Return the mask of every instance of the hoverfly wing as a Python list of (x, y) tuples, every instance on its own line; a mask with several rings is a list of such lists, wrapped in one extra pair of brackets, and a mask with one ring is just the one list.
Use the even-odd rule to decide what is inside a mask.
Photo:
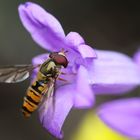
[(31, 71), (36, 68), (40, 66), (39, 65), (35, 66), (31, 65), (16, 65), (12, 66), (8, 66), (0, 67), (0, 82), (7, 83), (17, 83), (23, 81), (29, 77)]
[(53, 79), (53, 80), (50, 84), (48, 91), (46, 92), (44, 96), (41, 104), (40, 105), (39, 111), (40, 119), (40, 120), (43, 125), (44, 119), (44, 118), (46, 115), (48, 111), (53, 115), (53, 114), (55, 110), (55, 95), (54, 97), (55, 93), (55, 79)]

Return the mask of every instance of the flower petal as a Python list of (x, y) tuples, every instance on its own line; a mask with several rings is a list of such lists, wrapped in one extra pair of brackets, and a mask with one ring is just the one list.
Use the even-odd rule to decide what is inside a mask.
[(42, 54), (37, 56), (32, 59), (33, 66), (34, 65), (42, 64), (49, 58), (49, 54), (45, 53), (46, 54)]
[[(62, 126), (67, 116), (73, 105), (73, 87), (69, 86), (64, 86), (60, 87), (56, 92), (56, 95), (54, 101), (54, 103), (47, 107), (47, 104), (46, 107), (45, 111), (42, 112), (44, 113), (40, 113), (40, 120), (43, 125), (43, 127), (49, 131), (50, 133), (56, 137), (61, 139), (63, 136), (62, 132), (61, 131)], [(41, 109), (40, 111), (42, 111)]]
[(68, 46), (72, 48), (74, 50), (81, 54), (82, 57), (85, 58), (90, 57), (88, 58), (92, 57), (96, 57), (96, 53), (95, 52), (90, 46), (86, 45), (85, 46), (85, 42), (81, 35), (76, 32), (70, 32), (66, 37), (66, 39)]
[(140, 84), (140, 73), (139, 69), (137, 65), (131, 58), (126, 55), (117, 52), (109, 51), (96, 51), (98, 58), (99, 59), (95, 59), (93, 64), (91, 65), (90, 69), (88, 69), (90, 77), (90, 83), (94, 85), (93, 86), (94, 92), (98, 94), (103, 93), (120, 93), (125, 92), (132, 89)]
[(134, 55), (134, 60), (138, 65), (140, 69), (140, 48)]
[(74, 107), (79, 108), (87, 108), (92, 107), (95, 101), (94, 94), (90, 85), (89, 86), (88, 77), (88, 73), (86, 69), (82, 66), (81, 65), (78, 71), (76, 84), (76, 89), (74, 90), (78, 93), (75, 93), (74, 102)]
[(64, 39), (65, 35), (60, 23), (59, 22), (56, 18), (43, 9), (38, 5), (34, 3), (30, 2), (26, 2), (25, 4), (21, 4), (18, 9), (19, 11), (19, 15), (22, 22), (25, 28), (29, 31), (31, 35), (34, 40), (35, 41), (44, 48), (48, 50), (55, 51), (59, 51), (60, 49), (65, 47), (64, 43)]
[(83, 58), (96, 58), (97, 56), (94, 50), (92, 50), (94, 49), (89, 46), (84, 44), (83, 44), (78, 46), (78, 50)]
[(81, 35), (79, 33), (75, 32), (69, 32), (71, 33), (67, 34), (66, 39), (69, 45), (73, 47), (74, 50), (75, 48), (76, 47), (82, 44), (85, 44), (85, 42)]
[(108, 103), (105, 104), (100, 107), (98, 111), (98, 114), (101, 119), (112, 128), (130, 137), (136, 138), (140, 138), (140, 98), (133, 98), (129, 99), (124, 99), (115, 101)]

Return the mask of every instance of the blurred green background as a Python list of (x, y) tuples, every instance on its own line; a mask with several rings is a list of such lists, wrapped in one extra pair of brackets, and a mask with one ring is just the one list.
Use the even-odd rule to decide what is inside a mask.
[[(61, 23), (66, 33), (73, 31), (79, 32), (85, 39), (87, 43), (94, 48), (99, 49), (113, 50), (122, 52), (132, 56), (135, 51), (137, 50), (140, 45), (140, 12), (139, 3), (133, 2), (123, 1), (101, 0), (60, 0), (36, 0), (32, 1), (41, 5), (48, 11), (54, 15)], [(30, 81), (27, 80), (22, 83), (14, 84), (0, 84), (0, 140), (26, 140), (39, 140), (54, 139), (52, 136), (48, 135), (39, 122), (37, 112), (33, 114), (30, 119), (24, 119), (20, 111), (24, 95)], [(0, 65), (17, 64), (27, 64), (31, 63), (31, 58), (46, 51), (41, 49), (31, 38), (20, 22), (17, 9), (18, 5), (25, 2), (24, 0), (0, 0)], [(73, 133), (76, 129), (81, 119), (84, 115), (86, 111), (75, 110), (77, 111), (72, 111), (68, 117), (64, 126), (65, 137), (64, 140), (68, 140)], [(117, 98), (108, 96), (98, 97), (98, 102)], [(135, 95), (138, 95), (139, 90), (135, 91)]]

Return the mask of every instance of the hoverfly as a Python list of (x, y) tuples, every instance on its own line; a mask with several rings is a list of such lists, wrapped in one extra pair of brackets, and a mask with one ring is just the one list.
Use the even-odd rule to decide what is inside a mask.
[[(36, 66), (30, 65), (21, 65), (9, 66), (0, 68), (0, 82), (9, 83), (15, 83), (20, 82), (28, 78), (30, 74), (30, 72), (36, 68), (39, 68), (39, 70), (34, 81), (32, 83), (28, 88), (25, 96), (24, 99), (22, 107), (22, 112), (25, 117), (30, 117), (32, 113), (36, 110), (42, 101), (47, 100), (48, 100), (49, 97), (53, 95), (54, 90), (53, 89), (55, 85), (55, 82), (58, 77), (61, 73), (61, 69), (62, 67), (66, 68), (68, 64), (68, 61), (65, 54), (64, 50), (63, 50), (59, 52), (54, 52), (49, 54), (49, 58), (42, 64)], [(47, 95), (47, 97), (45, 100), (45, 96)], [(63, 79), (59, 78), (61, 79), (59, 80), (65, 80)]]

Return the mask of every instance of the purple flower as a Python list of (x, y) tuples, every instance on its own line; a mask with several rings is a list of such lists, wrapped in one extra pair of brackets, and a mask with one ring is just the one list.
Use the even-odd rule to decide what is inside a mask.
[[(138, 67), (129, 57), (123, 54), (111, 51), (95, 51), (89, 46), (85, 42), (83, 38), (76, 32), (71, 32), (65, 35), (63, 29), (57, 19), (36, 4), (28, 2), (19, 6), (19, 12), (20, 18), (24, 26), (32, 36), (33, 40), (37, 43), (43, 48), (50, 51), (59, 51), (63, 48), (66, 50), (68, 50), (67, 57), (69, 61), (69, 64), (67, 68), (62, 70), (69, 74), (64, 76), (70, 83), (62, 86), (60, 82), (58, 82), (59, 87), (57, 89), (55, 96), (55, 111), (52, 106), (48, 106), (44, 112), (40, 114), (40, 120), (43, 125), (50, 133), (59, 138), (63, 138), (62, 137), (61, 129), (65, 119), (72, 107), (77, 108), (88, 108), (93, 106), (94, 102), (94, 94), (107, 93), (116, 94), (120, 93), (125, 92), (135, 87), (140, 84), (140, 75)], [(48, 54), (46, 53), (33, 58), (33, 64), (39, 64), (44, 62), (48, 58)]]
[[(140, 137), (140, 98), (138, 97), (136, 98), (132, 97), (134, 98), (124, 99), (118, 100), (106, 103), (99, 107), (98, 112), (99, 117), (107, 124), (112, 128), (127, 136), (137, 139), (139, 139)], [(139, 52), (138, 50), (134, 56), (134, 60), (138, 65), (139, 69), (140, 67), (140, 49)]]
[(140, 98), (131, 98), (127, 99), (123, 99), (110, 102), (106, 103), (99, 107), (98, 114), (101, 119), (108, 125), (115, 130), (129, 137), (135, 138), (136, 139), (140, 138)]

